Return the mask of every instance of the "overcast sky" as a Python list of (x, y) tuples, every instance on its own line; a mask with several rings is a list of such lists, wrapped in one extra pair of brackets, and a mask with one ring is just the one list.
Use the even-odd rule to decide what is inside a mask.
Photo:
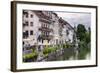
[(54, 12), (57, 13), (59, 17), (61, 17), (69, 23), (74, 27), (74, 25), (77, 26), (78, 24), (82, 24), (85, 25), (86, 29), (87, 28), (91, 26), (91, 13), (82, 13), (68, 12)]

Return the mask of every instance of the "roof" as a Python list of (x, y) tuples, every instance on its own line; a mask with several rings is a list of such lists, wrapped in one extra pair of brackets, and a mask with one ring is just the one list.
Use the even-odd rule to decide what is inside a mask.
[(42, 18), (50, 20), (51, 18), (50, 17), (45, 15), (42, 11), (34, 11), (36, 15), (40, 18)]
[[(46, 16), (43, 12), (44, 11), (38, 10), (34, 11), (36, 10), (32, 11), (40, 18), (45, 18), (43, 19), (51, 20), (51, 17), (50, 16)], [(70, 27), (68, 28), (74, 30), (74, 28), (66, 21), (60, 17), (57, 19), (59, 19), (59, 23), (61, 23), (63, 27), (63, 25), (68, 25)], [(58, 15), (54, 12), (51, 11), (54, 15), (58, 17)]]

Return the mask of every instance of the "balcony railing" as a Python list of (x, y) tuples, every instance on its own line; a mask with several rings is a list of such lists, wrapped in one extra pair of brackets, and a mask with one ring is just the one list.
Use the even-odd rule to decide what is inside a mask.
[(50, 32), (54, 30), (47, 27), (40, 27), (39, 30), (47, 32)]
[(41, 34), (39, 37), (39, 39), (43, 39), (46, 40), (44, 39), (49, 40), (53, 38), (53, 35), (47, 35)]

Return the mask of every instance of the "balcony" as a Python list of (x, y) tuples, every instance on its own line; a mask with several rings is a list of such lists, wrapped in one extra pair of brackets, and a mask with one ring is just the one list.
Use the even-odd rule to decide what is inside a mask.
[(39, 30), (47, 32), (50, 32), (54, 30), (47, 27), (40, 27)]
[(40, 35), (40, 38), (46, 40), (44, 39), (49, 40), (53, 38), (53, 35)]

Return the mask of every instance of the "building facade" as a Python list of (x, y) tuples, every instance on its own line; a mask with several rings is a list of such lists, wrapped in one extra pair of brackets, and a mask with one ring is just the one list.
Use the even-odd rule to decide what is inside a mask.
[(28, 47), (36, 45), (50, 45), (65, 44), (63, 43), (68, 42), (72, 43), (73, 42), (73, 38), (74, 30), (72, 26), (66, 21), (60, 17), (54, 12), (50, 11), (39, 11), (27, 10), (23, 10), (23, 47)]

